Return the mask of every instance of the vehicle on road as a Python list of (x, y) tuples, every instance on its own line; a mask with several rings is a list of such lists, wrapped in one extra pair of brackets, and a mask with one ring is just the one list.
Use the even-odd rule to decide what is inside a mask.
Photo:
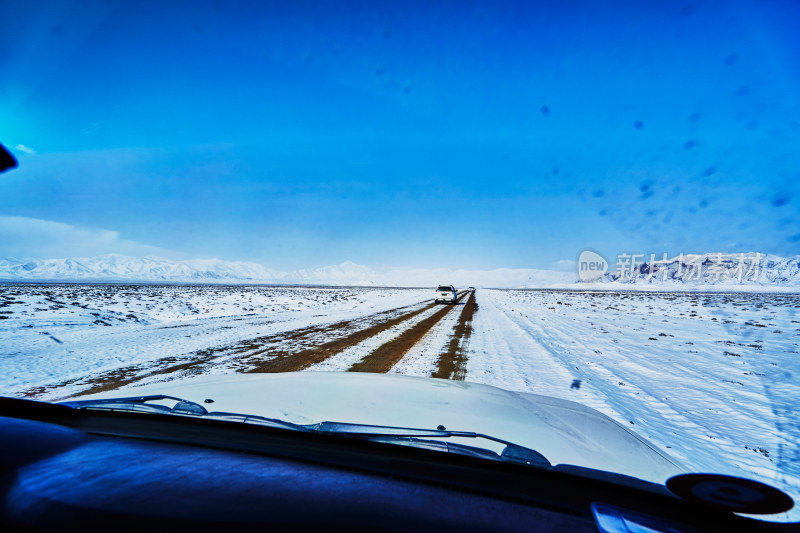
[(457, 292), (453, 285), (439, 285), (435, 292), (435, 303), (449, 303), (454, 304), (457, 300)]
[(468, 291), (471, 292), (475, 292), (475, 287), (470, 286), (469, 288), (468, 286)]

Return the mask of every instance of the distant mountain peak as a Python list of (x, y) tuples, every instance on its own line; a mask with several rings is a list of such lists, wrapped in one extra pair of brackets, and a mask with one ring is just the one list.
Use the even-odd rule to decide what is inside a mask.
[(740, 258), (728, 258), (719, 263), (720, 254), (706, 254), (696, 257), (672, 258), (661, 263), (652, 272), (649, 265), (641, 264), (624, 276), (612, 271), (596, 283), (579, 284), (575, 273), (532, 269), (456, 270), (442, 268), (432, 269), (376, 269), (347, 260), (337, 265), (283, 272), (269, 269), (257, 263), (208, 259), (173, 260), (151, 256), (134, 257), (117, 254), (107, 254), (95, 257), (37, 260), (10, 258), (0, 259), (0, 279), (12, 281), (160, 282), (301, 284), (308, 285), (435, 287), (439, 284), (452, 284), (458, 287), (533, 288), (544, 287), (649, 287), (668, 290), (704, 287), (754, 287), (800, 287), (800, 256), (786, 258), (770, 255), (760, 257), (754, 279), (747, 279), (748, 272)]
[(0, 279), (18, 281), (81, 281), (235, 283), (257, 283), (284, 284), (433, 287), (441, 281), (461, 286), (519, 287), (533, 285), (567, 284), (574, 280), (566, 273), (527, 269), (498, 269), (490, 271), (434, 269), (385, 269), (380, 271), (348, 260), (336, 265), (283, 272), (268, 269), (256, 263), (206, 259), (174, 260), (150, 256), (134, 257), (117, 254), (108, 254), (94, 257), (38, 260), (0, 259)]

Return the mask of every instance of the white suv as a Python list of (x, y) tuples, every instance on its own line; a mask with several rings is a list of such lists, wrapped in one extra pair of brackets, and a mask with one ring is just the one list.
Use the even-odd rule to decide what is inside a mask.
[(457, 297), (457, 293), (455, 288), (451, 285), (447, 286), (441, 285), (436, 288), (435, 294), (435, 302), (437, 303), (441, 302), (446, 303), (456, 303)]

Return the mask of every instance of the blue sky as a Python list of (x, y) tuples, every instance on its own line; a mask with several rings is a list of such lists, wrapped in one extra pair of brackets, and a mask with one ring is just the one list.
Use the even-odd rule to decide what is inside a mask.
[(617, 252), (678, 253), (757, 251), (791, 256), (800, 252), (800, 9), (791, 2), (555, 2), (547, 3), (307, 2), (42, 2), (0, 1), (0, 19), (14, 21), (0, 36), (0, 140), (19, 156), (20, 169), (0, 176), (0, 256), (47, 257), (116, 252), (184, 258), (208, 257), (259, 262), (274, 268), (312, 267), (352, 260), (360, 264), (449, 268), (547, 267), (591, 247), (612, 258)]

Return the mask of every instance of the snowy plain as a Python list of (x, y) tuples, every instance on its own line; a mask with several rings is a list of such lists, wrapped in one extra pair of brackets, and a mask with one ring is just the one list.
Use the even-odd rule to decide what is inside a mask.
[[(479, 289), (471, 336), (465, 346), (468, 381), (575, 401), (596, 409), (622, 423), (694, 471), (719, 472), (764, 480), (800, 497), (800, 378), (800, 295), (753, 292), (738, 293)], [(417, 310), (431, 302), (430, 289), (192, 285), (159, 285), (1, 284), (0, 297), (0, 395), (56, 400), (79, 392), (87, 376), (170, 357), (184, 356), (258, 336), (361, 317), (395, 309)], [(458, 321), (457, 305), (392, 368), (389, 373), (430, 376)], [(426, 310), (308, 369), (343, 371), (369, 351), (430, 316), (434, 310)], [(236, 367), (220, 364), (208, 373), (231, 373)]]
[(695, 471), (717, 472), (760, 479), (779, 485), (797, 497), (800, 492), (800, 415), (796, 407), (800, 402), (800, 295), (752, 293), (646, 293), (642, 292), (527, 290), (482, 290), (469, 350), (467, 380), (576, 401), (598, 410), (629, 427)]
[(233, 344), (244, 339), (315, 325), (350, 319), (422, 302), (430, 291), (416, 289), (368, 288), (324, 288), (200, 285), (21, 285), (0, 285), (0, 367), (0, 394), (14, 396), (33, 390), (36, 397), (50, 400), (64, 397), (82, 390), (76, 380), (134, 364), (142, 364), (164, 358), (189, 356), (203, 350)]

